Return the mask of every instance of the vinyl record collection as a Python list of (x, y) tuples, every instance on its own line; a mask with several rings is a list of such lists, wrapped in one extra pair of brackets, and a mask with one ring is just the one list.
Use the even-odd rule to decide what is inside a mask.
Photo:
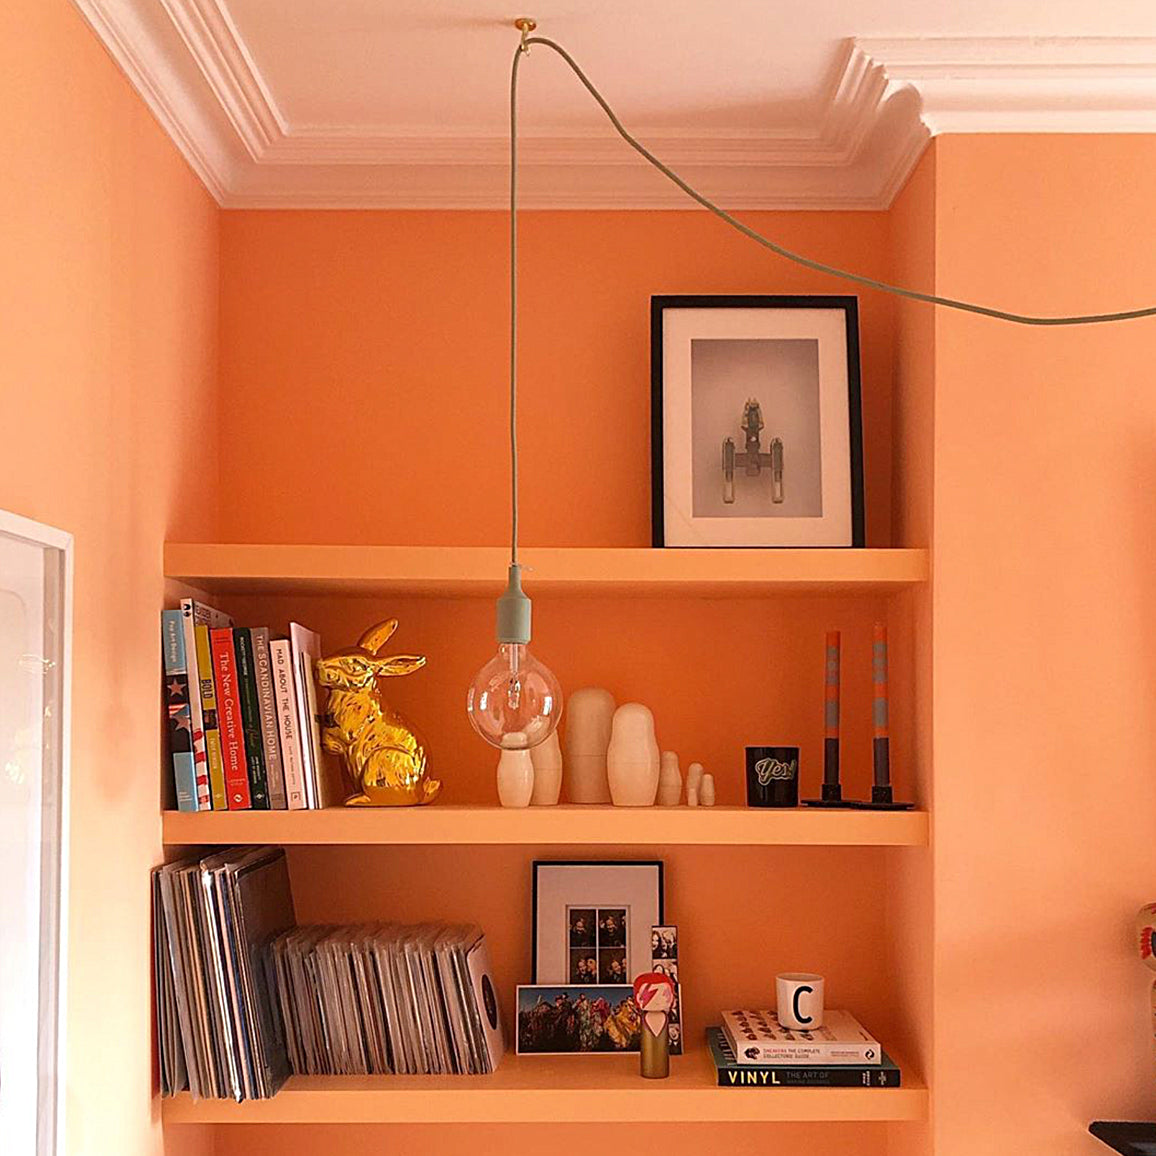
[(307, 927), (288, 932), (274, 941), (272, 951), (281, 1019), (285, 1024), (291, 1066), (296, 1073), (316, 1075), (397, 1074), (486, 1074), (495, 1070), (503, 1052), (502, 1028), (490, 970), (489, 953), (480, 927), (436, 924), (409, 926), (385, 924), (347, 927)]
[(269, 1098), (290, 1075), (284, 1037), (270, 982), (267, 945), (278, 935), (296, 925), (284, 851), (278, 848), (232, 849), (200, 860), (181, 860), (156, 869), (153, 876), (158, 1048), (163, 1093), (170, 1095), (188, 1088), (194, 1097)]
[(258, 1099), (272, 1097), (291, 1074), (480, 1074), (494, 1071), (504, 1050), (502, 1028), (484, 935), (477, 926), (436, 924), (297, 927), (283, 849), (232, 849), (205, 858), (173, 862), (154, 871), (154, 916), (158, 1046), (163, 1094), (172, 1095), (187, 1089), (196, 1098)]

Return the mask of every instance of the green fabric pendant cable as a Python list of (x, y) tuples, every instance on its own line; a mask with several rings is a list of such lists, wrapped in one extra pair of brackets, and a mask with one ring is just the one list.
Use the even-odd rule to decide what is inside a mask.
[[(907, 299), (1027, 326), (1080, 326), (1124, 321), (1156, 316), (1156, 306), (1116, 312), (1068, 316), (1037, 316), (1017, 313), (901, 287), (831, 266), (787, 249), (741, 221), (692, 187), (646, 148), (625, 128), (609, 104), (571, 55), (552, 39), (530, 35), (538, 25), (524, 16), (513, 23), (522, 36), (513, 56), (510, 87), (510, 441), (511, 463), (511, 556), (507, 589), (498, 602), (497, 631), (499, 654), (480, 671), (469, 691), (467, 709), (475, 730), (495, 746), (522, 749), (536, 745), (554, 733), (561, 711), (561, 694), (555, 676), (525, 650), (531, 636), (531, 606), (521, 587), (521, 567), (518, 560), (517, 325), (517, 99), (519, 64), (532, 45), (541, 45), (560, 56), (608, 118), (620, 138), (693, 200), (731, 227), (782, 258), (818, 272)], [(527, 696), (530, 675), (537, 680), (537, 695)], [(540, 713), (533, 713), (527, 697), (534, 697)]]

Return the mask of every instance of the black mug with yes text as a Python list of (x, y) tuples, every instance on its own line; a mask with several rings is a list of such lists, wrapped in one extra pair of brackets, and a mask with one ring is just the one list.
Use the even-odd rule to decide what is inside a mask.
[(747, 746), (746, 754), (747, 803), (752, 807), (793, 807), (798, 805), (799, 747)]

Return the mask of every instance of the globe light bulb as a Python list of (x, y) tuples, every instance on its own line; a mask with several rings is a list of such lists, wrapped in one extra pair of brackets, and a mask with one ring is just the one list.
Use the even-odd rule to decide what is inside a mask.
[(532, 655), (527, 645), (518, 643), (499, 643), (497, 654), (484, 665), (472, 681), (467, 694), (467, 711), (471, 723), (479, 735), (493, 746), (505, 749), (529, 749), (546, 740), (556, 729), (562, 708), (562, 695), (558, 680), (546, 665)]
[(521, 589), (521, 567), (515, 562), (510, 566), (507, 589), (497, 603), (497, 654), (486, 663), (473, 679), (467, 693), (467, 714), (476, 732), (490, 744), (501, 749), (524, 750), (537, 746), (555, 732), (562, 710), (562, 694), (558, 680), (549, 668), (530, 653), (528, 645), (531, 634), (531, 602)]

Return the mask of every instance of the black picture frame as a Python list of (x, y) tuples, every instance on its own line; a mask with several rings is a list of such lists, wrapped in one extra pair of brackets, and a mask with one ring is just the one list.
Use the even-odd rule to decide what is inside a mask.
[(537, 957), (538, 925), (539, 873), (541, 867), (657, 867), (659, 924), (665, 924), (665, 877), (663, 860), (533, 860), (532, 864), (531, 931), (531, 985), (539, 985)]
[(701, 547), (667, 546), (665, 539), (664, 450), (663, 407), (664, 385), (663, 344), (665, 310), (672, 309), (839, 309), (844, 315), (847, 347), (852, 543), (841, 548), (863, 548), (865, 539), (860, 347), (857, 297), (853, 295), (653, 295), (651, 299), (651, 514), (653, 548), (709, 548), (713, 549), (808, 548), (743, 545)]

